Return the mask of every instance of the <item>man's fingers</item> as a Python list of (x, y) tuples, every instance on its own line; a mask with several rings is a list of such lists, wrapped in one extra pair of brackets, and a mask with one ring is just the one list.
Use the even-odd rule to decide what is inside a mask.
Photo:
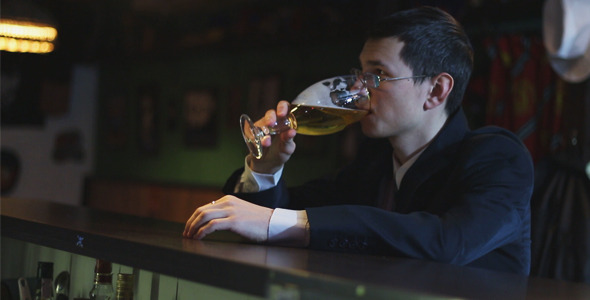
[(213, 232), (221, 230), (227, 230), (231, 229), (231, 224), (228, 220), (228, 218), (217, 218), (219, 219), (214, 219), (201, 226), (197, 232), (197, 233), (194, 238), (197, 239), (201, 239)]
[(268, 126), (273, 125), (275, 124), (277, 119), (276, 112), (273, 110), (268, 110), (265, 114), (265, 115), (263, 119), (264, 126)]
[(198, 215), (200, 212), (200, 208), (197, 208), (193, 213), (189, 219), (187, 221), (185, 225), (185, 230), (184, 228), (183, 235), (184, 237), (188, 237), (191, 225), (192, 225), (195, 219)]
[(219, 209), (208, 208), (201, 211), (192, 221), (189, 226), (187, 222), (188, 227), (188, 231), (186, 232), (185, 237), (192, 237), (202, 227), (213, 220), (227, 217), (227, 213), (225, 210)]
[(270, 147), (272, 143), (271, 136), (264, 136), (261, 140), (261, 145), (264, 147)]
[(280, 101), (277, 105), (277, 114), (280, 116), (285, 116), (288, 114), (289, 110), (289, 106), (290, 106), (289, 102), (282, 100), (284, 101)]
[(281, 134), (281, 138), (284, 142), (288, 142), (292, 141), (292, 140), (296, 135), (296, 130), (292, 129), (290, 129), (282, 133)]
[(199, 216), (206, 208), (206, 205), (202, 205), (204, 206), (201, 206), (196, 209), (195, 210), (191, 216), (187, 221), (185, 225), (185, 229), (182, 236), (189, 237), (190, 232), (192, 227), (195, 222), (195, 221)]
[(205, 212), (214, 208), (215, 207), (219, 208), (220, 206), (221, 208), (224, 203), (224, 197), (223, 197), (219, 199), (211, 202), (212, 203), (206, 204), (201, 206), (196, 209), (195, 210), (191, 216), (187, 221), (185, 225), (185, 228), (183, 232), (183, 236), (185, 237), (189, 237), (193, 234), (195, 230), (193, 230), (194, 225), (196, 225), (198, 221), (197, 218), (198, 218)]

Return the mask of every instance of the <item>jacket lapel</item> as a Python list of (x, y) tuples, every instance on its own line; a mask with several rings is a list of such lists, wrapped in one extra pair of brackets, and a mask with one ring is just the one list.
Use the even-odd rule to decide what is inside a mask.
[(467, 120), (462, 109), (458, 109), (448, 120), (439, 133), (406, 173), (395, 196), (396, 202), (396, 211), (403, 212), (407, 212), (412, 211), (412, 207), (419, 206), (424, 199), (414, 199), (416, 192), (424, 182), (433, 175), (451, 164), (454, 155), (458, 147), (464, 138), (465, 134), (469, 131)]

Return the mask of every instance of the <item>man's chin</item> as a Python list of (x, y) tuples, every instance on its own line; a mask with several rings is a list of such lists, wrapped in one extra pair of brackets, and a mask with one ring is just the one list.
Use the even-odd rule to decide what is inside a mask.
[(375, 127), (373, 123), (363, 120), (361, 120), (361, 130), (364, 135), (371, 138), (376, 138), (380, 137), (377, 132)]

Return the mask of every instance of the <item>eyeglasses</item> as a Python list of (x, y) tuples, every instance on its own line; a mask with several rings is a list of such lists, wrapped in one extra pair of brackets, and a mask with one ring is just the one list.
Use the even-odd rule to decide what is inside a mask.
[(405, 77), (382, 77), (378, 75), (366, 72), (364, 74), (361, 70), (353, 68), (351, 71), (366, 87), (371, 88), (378, 88), (381, 81), (394, 81), (406, 79), (422, 78), (429, 77), (426, 75), (421, 75)]

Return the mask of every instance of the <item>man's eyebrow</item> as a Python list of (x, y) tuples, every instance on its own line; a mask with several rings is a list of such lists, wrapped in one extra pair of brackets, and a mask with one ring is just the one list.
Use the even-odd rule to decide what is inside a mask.
[(383, 62), (379, 60), (371, 60), (367, 61), (367, 64), (374, 67), (375, 66), (385, 66)]

